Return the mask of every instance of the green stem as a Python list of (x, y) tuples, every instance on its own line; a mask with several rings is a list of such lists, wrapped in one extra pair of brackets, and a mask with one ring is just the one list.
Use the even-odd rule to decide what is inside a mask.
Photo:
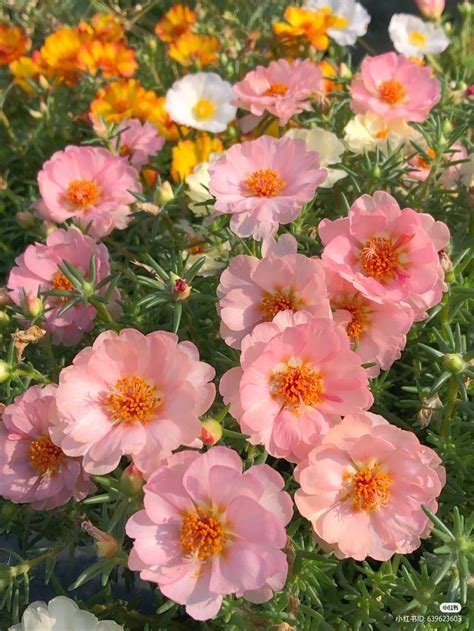
[(457, 381), (453, 374), (450, 378), (448, 390), (448, 398), (445, 413), (442, 422), (440, 431), (441, 435), (446, 443), (449, 441), (450, 431), (450, 422), (454, 411), (455, 405), (458, 389)]
[(232, 438), (240, 440), (247, 441), (247, 436), (238, 432), (230, 430), (224, 429), (223, 430), (222, 429), (224, 438), (225, 437)]
[(38, 371), (34, 369), (16, 369), (13, 374), (13, 376), (18, 377), (26, 377), (44, 383), (49, 383), (48, 379)]

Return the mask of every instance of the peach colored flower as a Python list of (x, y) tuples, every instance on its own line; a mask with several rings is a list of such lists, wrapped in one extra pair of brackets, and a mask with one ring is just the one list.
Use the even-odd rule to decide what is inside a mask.
[(240, 255), (233, 258), (228, 268), (222, 273), (217, 291), (221, 321), (220, 334), (229, 346), (240, 348), (241, 341), (259, 323), (272, 321), (277, 313), (287, 310), (294, 312), (304, 310), (317, 317), (330, 317), (330, 311), (323, 267), (320, 260), (310, 258), (297, 253), (297, 241), (290, 235), (282, 235), (278, 242), (267, 249), (262, 261), (253, 256)]
[(263, 136), (254, 141), (234, 145), (209, 167), (210, 178), (209, 191), (216, 197), (215, 210), (217, 214), (231, 214), (230, 229), (240, 237), (252, 237), (257, 240), (272, 236), (276, 233), (280, 224), (287, 224), (294, 220), (299, 214), (303, 205), (312, 199), (318, 186), (327, 177), (327, 170), (319, 168), (318, 154), (307, 150), (304, 141), (291, 139), (286, 137), (277, 140), (269, 136)]
[(368, 385), (367, 374), (361, 366), (361, 360), (350, 348), (349, 341), (342, 327), (338, 326), (330, 319), (312, 317), (305, 312), (291, 313), (287, 311), (277, 315), (273, 322), (260, 324), (242, 343), (241, 367), (229, 370), (221, 380), (220, 390), (225, 402), (231, 404), (230, 413), (236, 417), (243, 433), (248, 434), (251, 444), (263, 444), (270, 454), (294, 462), (302, 461), (312, 448), (320, 443), (323, 435), (338, 421), (340, 416), (369, 408), (373, 401)]
[(131, 456), (142, 473), (148, 474), (175, 449), (184, 444), (189, 444), (199, 437), (201, 429), (199, 418), (210, 407), (215, 395), (215, 387), (210, 381), (214, 376), (214, 368), (199, 360), (198, 349), (190, 342), (179, 342), (175, 334), (159, 331), (145, 335), (134, 329), (122, 329), (119, 334), (109, 331), (99, 335), (92, 346), (84, 349), (75, 358), (73, 364), (61, 371), (56, 399), (55, 426), (52, 430), (53, 439), (68, 455), (83, 456), (84, 470), (98, 474), (105, 474), (115, 469), (123, 455)]
[(296, 468), (295, 476), (301, 488), (294, 496), (299, 512), (311, 521), (316, 536), (325, 550), (333, 550), (338, 558), (351, 557), (359, 561), (369, 557), (381, 561), (387, 560), (395, 553), (408, 554), (420, 546), (420, 537), (427, 537), (431, 528), (429, 520), (421, 507), (425, 506), (435, 513), (437, 509), (436, 499), (445, 483), (445, 470), (438, 455), (431, 448), (421, 445), (414, 433), (402, 430), (388, 423), (383, 417), (366, 412), (346, 416), (343, 421), (324, 436), (322, 444), (311, 451), (307, 460)]
[(34, 510), (49, 510), (65, 504), (72, 498), (79, 501), (94, 492), (96, 488), (84, 471), (79, 458), (70, 458), (57, 446), (51, 441), (49, 415), (57, 390), (57, 385), (49, 385), (44, 387), (32, 386), (5, 408), (0, 426), (0, 495), (16, 503), (29, 503)]
[(288, 569), (287, 559), (282, 550), (286, 542), (285, 527), (292, 515), (292, 503), (289, 495), (283, 491), (284, 482), (282, 476), (266, 464), (253, 466), (242, 473), (242, 462), (236, 451), (223, 447), (214, 447), (204, 454), (188, 451), (175, 454), (151, 476), (144, 488), (145, 496), (145, 509), (132, 516), (127, 523), (126, 533), (135, 540), (129, 559), (129, 568), (140, 573), (142, 579), (155, 582), (166, 597), (186, 606), (186, 611), (193, 619), (206, 620), (218, 614), (224, 595), (235, 594), (257, 604), (268, 601), (276, 590), (283, 589)]

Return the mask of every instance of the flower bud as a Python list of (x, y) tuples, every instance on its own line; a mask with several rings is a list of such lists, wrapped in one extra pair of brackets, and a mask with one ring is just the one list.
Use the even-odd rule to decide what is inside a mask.
[(424, 17), (428, 19), (438, 19), (442, 14), (445, 8), (445, 0), (415, 0), (419, 10)]
[(27, 315), (32, 318), (35, 318), (42, 314), (44, 310), (44, 303), (42, 299), (37, 296), (30, 294), (25, 298), (25, 307)]
[(161, 185), (157, 191), (156, 196), (156, 202), (161, 206), (169, 202), (174, 199), (174, 193), (170, 183), (166, 181), (161, 184)]
[(8, 326), (11, 320), (10, 316), (4, 311), (2, 310), (0, 310), (0, 328)]
[(21, 211), (16, 214), (16, 220), (20, 227), (24, 229), (28, 229), (34, 226), (35, 222), (35, 217), (30, 213), (26, 211)]
[(81, 524), (82, 529), (94, 539), (96, 544), (97, 554), (100, 557), (105, 557), (109, 558), (114, 556), (117, 552), (119, 548), (117, 540), (111, 535), (94, 526), (88, 519)]
[(347, 64), (343, 63), (341, 63), (339, 69), (339, 73), (342, 78), (347, 79), (351, 79), (353, 75), (352, 76), (352, 72)]
[(192, 287), (188, 284), (186, 280), (178, 277), (173, 278), (174, 274), (171, 274), (173, 285), (172, 293), (175, 300), (178, 301), (182, 301), (186, 300), (189, 296), (191, 292)]
[(10, 297), (10, 295), (6, 287), (0, 287), (0, 308), (13, 304), (13, 302)]
[(0, 360), (0, 383), (3, 383), (9, 379), (12, 373), (11, 366), (6, 362), (2, 360)]
[(124, 470), (121, 476), (119, 487), (123, 494), (132, 497), (140, 494), (145, 483), (143, 476), (140, 470), (132, 463)]
[(443, 356), (443, 365), (446, 370), (454, 374), (461, 373), (464, 369), (466, 365), (462, 355), (455, 353), (450, 353)]
[(223, 432), (221, 424), (217, 421), (213, 419), (209, 419), (202, 422), (201, 431), (200, 437), (203, 443), (207, 445), (214, 445), (219, 442), (222, 437)]

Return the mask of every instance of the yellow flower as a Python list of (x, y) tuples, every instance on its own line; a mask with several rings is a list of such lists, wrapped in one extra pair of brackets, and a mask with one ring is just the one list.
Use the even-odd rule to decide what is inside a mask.
[(133, 118), (138, 118), (143, 121), (151, 119), (154, 109), (159, 107), (158, 102), (159, 97), (151, 90), (146, 90), (138, 80), (130, 79), (123, 79), (110, 83), (107, 87), (99, 89), (94, 100), (91, 104), (91, 113), (94, 119), (102, 118), (107, 123), (118, 122), (124, 119)]
[(91, 22), (95, 38), (99, 39), (104, 42), (118, 42), (125, 39), (125, 35), (122, 22), (118, 17), (112, 14), (103, 14), (97, 13), (92, 17)]
[(343, 88), (342, 84), (339, 84), (334, 81), (334, 78), (338, 75), (337, 70), (334, 65), (330, 62), (324, 58), (319, 65), (323, 75), (323, 90), (325, 94), (342, 89)]
[(78, 64), (80, 69), (87, 71), (94, 76), (100, 69), (104, 77), (109, 77), (118, 76), (129, 77), (133, 76), (137, 67), (137, 63), (135, 57), (135, 51), (129, 48), (124, 43), (108, 42), (103, 42), (99, 40), (94, 40), (81, 47), (78, 56)]
[(168, 10), (160, 21), (155, 25), (155, 34), (164, 42), (172, 42), (184, 33), (191, 29), (196, 21), (196, 15), (192, 9), (181, 4), (175, 4)]
[(195, 166), (200, 163), (208, 161), (211, 152), (223, 152), (223, 145), (220, 139), (211, 137), (205, 133), (199, 135), (195, 141), (191, 140), (183, 140), (179, 141), (172, 151), (172, 156), (171, 175), (174, 181), (184, 180), (189, 175), (193, 172)]
[(346, 23), (345, 19), (335, 16), (332, 12), (330, 7), (324, 7), (315, 11), (305, 9), (294, 6), (290, 6), (285, 10), (284, 17), (287, 23), (281, 22), (277, 22), (273, 24), (273, 30), (276, 36), (282, 39), (283, 43), (293, 44), (295, 39), (307, 39), (312, 46), (319, 50), (326, 50), (329, 44), (329, 38), (327, 34), (329, 28), (337, 28), (342, 19)]
[(0, 65), (6, 65), (20, 58), (29, 49), (31, 42), (29, 39), (19, 27), (15, 26), (9, 26), (3, 23), (0, 23)]
[(189, 32), (186, 32), (169, 45), (168, 52), (170, 57), (186, 67), (195, 64), (200, 67), (208, 65), (217, 60), (217, 53), (220, 49), (220, 43), (217, 37), (213, 36), (200, 35)]
[(46, 37), (43, 46), (40, 51), (41, 57), (48, 69), (59, 79), (71, 84), (76, 82), (79, 74), (78, 61), (78, 54), (82, 44), (88, 36), (73, 29), (68, 27), (64, 27)]
[(9, 68), (14, 77), (14, 83), (20, 86), (27, 93), (32, 94), (34, 91), (30, 84), (26, 81), (27, 79), (36, 80), (42, 73), (42, 68), (32, 57), (22, 56), (9, 64)]
[(169, 114), (165, 108), (165, 97), (160, 97), (156, 98), (153, 108), (149, 115), (148, 120), (156, 125), (160, 134), (168, 140), (175, 140), (179, 138), (178, 126), (172, 121)]

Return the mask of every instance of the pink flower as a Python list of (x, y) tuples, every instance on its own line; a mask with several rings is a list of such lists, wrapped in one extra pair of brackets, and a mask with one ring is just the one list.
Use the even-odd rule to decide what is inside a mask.
[(416, 3), (419, 9), (423, 16), (429, 19), (439, 19), (443, 12), (445, 8), (445, 0), (416, 0)]
[(319, 169), (319, 158), (317, 153), (307, 150), (304, 141), (284, 137), (278, 140), (267, 136), (263, 136), (254, 141), (234, 145), (220, 158), (212, 163), (209, 168), (210, 177), (209, 190), (216, 197), (215, 210), (218, 214), (232, 214), (230, 229), (241, 238), (251, 236), (258, 240), (276, 234), (279, 224), (288, 224), (297, 217), (303, 205), (313, 198), (316, 188), (327, 177), (327, 169)]
[[(319, 223), (318, 232), (325, 247), (322, 256), (323, 261), (348, 281), (358, 290), (371, 298), (395, 302), (423, 294), (433, 289), (438, 280), (439, 270), (439, 261), (434, 241), (426, 229), (428, 222), (434, 222), (432, 217), (409, 208), (401, 210), (396, 200), (387, 193), (378, 190), (373, 196), (365, 195), (358, 198), (350, 208), (348, 217), (332, 221), (327, 219)], [(449, 238), (448, 226), (441, 222), (436, 222), (436, 229)]]
[[(462, 168), (465, 164), (458, 161), (467, 161), (468, 157), (468, 153), (466, 149), (460, 141), (456, 141), (445, 153), (444, 158), (447, 162), (447, 166), (442, 172), (440, 179), (441, 184), (447, 188), (454, 188), (462, 176)], [(456, 164), (449, 164), (458, 162)]]
[[(37, 243), (28, 246), (24, 253), (16, 259), (16, 266), (12, 268), (8, 281), (10, 296), (15, 303), (24, 307), (37, 298), (39, 292), (52, 291), (76, 291), (75, 285), (58, 269), (65, 261), (76, 267), (87, 279), (91, 257), (95, 256), (96, 284), (110, 275), (109, 253), (105, 245), (96, 243), (94, 239), (81, 233), (75, 227), (67, 230), (58, 229), (50, 233), (45, 244)], [(49, 296), (44, 298), (44, 307), (45, 329), (51, 336), (54, 344), (75, 345), (85, 333), (93, 329), (96, 313), (96, 309), (90, 305), (79, 304), (67, 310), (64, 314), (60, 315), (60, 311), (66, 306), (69, 298), (60, 296)], [(108, 307), (114, 318), (120, 315), (121, 309), (118, 303), (120, 296), (119, 290), (113, 290)], [(109, 286), (105, 284), (97, 293), (103, 297)]]
[(121, 156), (128, 159), (131, 165), (138, 170), (147, 163), (149, 157), (158, 153), (163, 147), (165, 143), (165, 138), (159, 135), (157, 128), (152, 123), (146, 122), (142, 123), (139, 119), (126, 119), (121, 122), (117, 129), (120, 133), (114, 138), (113, 143), (114, 149), (118, 151)]
[(269, 248), (262, 260), (251, 256), (241, 255), (232, 259), (228, 268), (222, 273), (217, 291), (221, 321), (220, 334), (229, 346), (239, 348), (242, 340), (258, 323), (271, 321), (277, 313), (285, 310), (296, 311), (304, 310), (315, 316), (330, 317), (330, 311), (323, 267), (320, 260), (312, 259), (297, 253), (297, 241), (290, 235), (280, 236), (279, 243)]
[(402, 55), (391, 52), (372, 57), (368, 56), (362, 61), (360, 74), (353, 79), (351, 86), (352, 99), (351, 108), (357, 115), (372, 111), (382, 116), (385, 120), (402, 119), (409, 121), (421, 122), (425, 120), (431, 110), (438, 102), (440, 98), (440, 82), (433, 76), (430, 68), (421, 66)]
[(295, 477), (302, 488), (295, 493), (295, 500), (300, 513), (311, 521), (314, 530), (324, 549), (332, 549), (338, 558), (351, 557), (359, 561), (369, 557), (382, 561), (389, 559), (394, 553), (408, 554), (420, 546), (420, 537), (428, 536), (431, 525), (421, 506), (437, 511), (436, 499), (445, 483), (445, 471), (437, 454), (430, 448), (421, 445), (414, 433), (402, 430), (390, 424), (381, 416), (369, 413), (347, 415), (342, 422), (326, 434), (320, 446), (312, 450), (307, 461), (296, 468)]
[(156, 582), (165, 596), (186, 607), (187, 613), (196, 620), (206, 620), (218, 614), (224, 595), (235, 594), (257, 604), (272, 598), (273, 591), (283, 589), (288, 569), (286, 557), (282, 550), (286, 542), (285, 527), (292, 515), (292, 503), (289, 495), (281, 490), (284, 485), (283, 477), (267, 465), (255, 465), (242, 474), (242, 462), (236, 451), (223, 447), (214, 447), (204, 454), (188, 451), (175, 454), (158, 470), (152, 475), (145, 486), (145, 509), (132, 516), (127, 523), (126, 533), (135, 540), (129, 559), (129, 568), (139, 572), (143, 580)]
[(373, 401), (368, 385), (367, 375), (358, 356), (352, 351), (344, 330), (329, 319), (315, 318), (304, 312), (292, 313), (286, 311), (277, 315), (273, 322), (260, 324), (242, 343), (241, 367), (229, 370), (221, 379), (220, 390), (226, 404), (231, 403), (230, 411), (252, 444), (263, 444), (270, 454), (294, 462), (301, 462), (329, 429), (340, 420), (340, 416), (369, 408)]
[(69, 146), (63, 151), (58, 151), (44, 165), (38, 176), (39, 189), (45, 206), (41, 217), (60, 223), (72, 218), (83, 229), (87, 228), (94, 237), (100, 237), (110, 234), (114, 228), (124, 229), (130, 221), (130, 205), (134, 203), (135, 199), (131, 192), (141, 192), (137, 171), (121, 158), (102, 148), (79, 146)]
[(375, 377), (380, 373), (380, 369), (386, 370), (399, 358), (406, 343), (406, 335), (412, 326), (414, 317), (413, 311), (409, 305), (402, 302), (397, 304), (368, 298), (330, 268), (326, 268), (326, 279), (334, 321), (344, 325), (347, 334), (355, 351), (363, 364), (375, 362), (375, 366), (367, 368), (367, 374), (371, 377)]
[(65, 504), (72, 498), (79, 501), (94, 492), (96, 487), (85, 473), (78, 458), (69, 458), (51, 440), (49, 432), (50, 428), (49, 414), (57, 389), (57, 385), (49, 385), (44, 387), (32, 386), (23, 394), (17, 397), (14, 402), (5, 408), (0, 429), (0, 495), (16, 503), (29, 503), (34, 510), (49, 510)]
[(109, 331), (98, 336), (92, 347), (84, 348), (75, 358), (73, 364), (61, 371), (56, 399), (55, 426), (51, 431), (54, 441), (70, 456), (83, 456), (84, 469), (90, 473), (104, 474), (116, 469), (122, 455), (130, 455), (140, 470), (147, 474), (181, 445), (190, 443), (199, 437), (201, 429), (199, 416), (207, 411), (215, 397), (215, 386), (209, 382), (214, 376), (214, 370), (207, 364), (199, 361), (198, 350), (191, 342), (178, 343), (177, 335), (161, 331), (145, 335), (134, 329), (123, 329), (119, 334)]
[(270, 62), (269, 67), (259, 66), (246, 74), (243, 80), (234, 85), (234, 91), (238, 98), (234, 104), (256, 116), (262, 116), (266, 110), (277, 118), (281, 126), (286, 125), (289, 119), (296, 114), (312, 109), (309, 100), (313, 94), (322, 88), (322, 72), (310, 59), (297, 59), (290, 64), (285, 58)]

